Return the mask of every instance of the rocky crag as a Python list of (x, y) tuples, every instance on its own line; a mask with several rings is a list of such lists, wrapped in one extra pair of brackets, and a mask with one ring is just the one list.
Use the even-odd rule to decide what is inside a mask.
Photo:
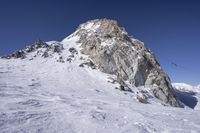
[(123, 28), (119, 27), (116, 21), (105, 19), (101, 19), (99, 20), (93, 20), (83, 24), (78, 27), (77, 31), (73, 34), (80, 37), (79, 43), (81, 43), (81, 53), (88, 55), (97, 67), (103, 72), (116, 75), (119, 82), (126, 81), (137, 87), (140, 86), (144, 86), (151, 87), (155, 96), (159, 99), (173, 106), (178, 107), (181, 105), (175, 95), (175, 93), (171, 84), (168, 76), (162, 69), (155, 57), (153, 53), (149, 49), (144, 47), (144, 43), (130, 36)]

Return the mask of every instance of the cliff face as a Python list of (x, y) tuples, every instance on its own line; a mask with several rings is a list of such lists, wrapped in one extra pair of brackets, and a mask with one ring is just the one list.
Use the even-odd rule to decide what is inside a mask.
[(155, 96), (159, 99), (173, 106), (178, 107), (180, 106), (179, 102), (175, 95), (175, 93), (170, 82), (170, 80), (166, 73), (162, 70), (160, 66), (152, 52), (147, 48), (145, 48), (143, 42), (140, 41), (128, 35), (128, 33), (122, 28), (118, 26), (116, 21), (105, 19), (101, 19), (99, 20), (95, 20), (89, 21), (79, 26), (78, 30), (74, 34), (74, 36), (80, 36), (79, 43), (81, 43), (81, 53), (88, 55), (95, 65), (103, 72), (117, 75), (118, 82), (125, 81), (130, 81), (128, 82), (137, 87), (138, 86), (146, 86), (151, 87)]

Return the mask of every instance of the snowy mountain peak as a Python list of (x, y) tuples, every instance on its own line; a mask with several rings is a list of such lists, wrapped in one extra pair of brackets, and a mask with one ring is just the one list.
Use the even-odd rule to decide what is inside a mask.
[(19, 58), (31, 60), (38, 58), (42, 60), (50, 60), (52, 59), (58, 62), (69, 64), (73, 64), (73, 62), (78, 66), (82, 67), (86, 65), (99, 70), (104, 73), (113, 75), (117, 78), (112, 82), (116, 82), (120, 85), (119, 89), (122, 90), (131, 91), (133, 87), (138, 87), (145, 86), (151, 89), (151, 93), (153, 93), (155, 97), (161, 100), (165, 103), (169, 104), (173, 106), (180, 107), (180, 103), (176, 96), (172, 86), (169, 78), (165, 72), (161, 68), (154, 55), (149, 49), (144, 47), (144, 44), (140, 41), (130, 36), (123, 28), (119, 27), (116, 21), (107, 19), (95, 19), (97, 20), (92, 20), (80, 25), (78, 29), (72, 34), (66, 38), (61, 42), (52, 41), (46, 43), (40, 40), (32, 45), (28, 46), (24, 49), (15, 52), (6, 58)]
[[(118, 133), (141, 132), (149, 133), (160, 132), (200, 132), (199, 120), (200, 116), (199, 112), (200, 108), (199, 102), (200, 96), (200, 89), (186, 84), (173, 84), (173, 88), (168, 76), (162, 69), (153, 53), (140, 41), (130, 36), (124, 29), (119, 27), (116, 21), (105, 19), (92, 20), (80, 25), (77, 30), (61, 42), (53, 41), (46, 42), (39, 40), (34, 43), (3, 58), (0, 58), (0, 131), (5, 133), (10, 132), (37, 132), (48, 133), (61, 132), (74, 133), (103, 132), (107, 133), (114, 132)], [(170, 108), (165, 105), (180, 107), (184, 106), (184, 109), (178, 108)]]
[(155, 96), (161, 100), (174, 106), (180, 106), (179, 102), (175, 95), (174, 91), (169, 78), (164, 72), (157, 61), (153, 53), (147, 48), (145, 48), (143, 42), (140, 41), (130, 36), (123, 28), (119, 27), (116, 21), (107, 19), (95, 19), (97, 20), (92, 20), (80, 25), (78, 29), (71, 35), (62, 41), (67, 43), (67, 40), (74, 37), (78, 37), (78, 41), (76, 42), (80, 44), (80, 53), (88, 56), (92, 62), (96, 65), (99, 70), (105, 73), (112, 74), (117, 76), (119, 82), (124, 86), (124, 82), (127, 81), (132, 85), (137, 87), (140, 86), (148, 86), (152, 89)]
[(138, 41), (140, 40), (135, 39), (128, 35), (124, 28), (120, 27), (115, 20), (105, 19), (94, 19), (96, 20), (91, 20), (87, 22), (80, 25), (79, 26), (75, 32), (71, 35), (63, 40), (63, 42), (67, 40), (68, 39), (73, 36), (77, 36), (81, 37), (80, 39), (87, 37), (88, 39), (93, 38), (98, 38), (98, 41), (102, 43), (98, 43), (102, 46), (105, 46), (115, 44), (116, 41), (122, 40), (126, 40), (129, 44), (133, 44), (133, 42), (137, 42), (143, 45), (143, 42)]

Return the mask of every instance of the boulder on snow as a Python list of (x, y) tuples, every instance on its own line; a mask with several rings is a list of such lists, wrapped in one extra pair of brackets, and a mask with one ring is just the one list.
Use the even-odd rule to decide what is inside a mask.
[(146, 103), (144, 104), (148, 103), (148, 99), (147, 99), (146, 95), (145, 95), (142, 93), (138, 93), (136, 96), (136, 97), (138, 101), (138, 102), (142, 103)]

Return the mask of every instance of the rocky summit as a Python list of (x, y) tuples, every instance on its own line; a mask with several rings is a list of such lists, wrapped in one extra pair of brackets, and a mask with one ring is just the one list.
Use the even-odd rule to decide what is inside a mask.
[(155, 96), (159, 99), (173, 106), (178, 107), (181, 105), (176, 97), (168, 76), (162, 69), (155, 57), (153, 53), (147, 48), (145, 48), (144, 43), (134, 38), (127, 33), (124, 28), (119, 27), (116, 21), (107, 19), (98, 19), (96, 20), (92, 20), (80, 25), (76, 32), (72, 35), (80, 37), (79, 42), (81, 45), (81, 53), (84, 54), (89, 55), (89, 57), (99, 69), (103, 72), (116, 75), (119, 82), (127, 81), (131, 84), (137, 87), (140, 86), (146, 86), (151, 87)]

